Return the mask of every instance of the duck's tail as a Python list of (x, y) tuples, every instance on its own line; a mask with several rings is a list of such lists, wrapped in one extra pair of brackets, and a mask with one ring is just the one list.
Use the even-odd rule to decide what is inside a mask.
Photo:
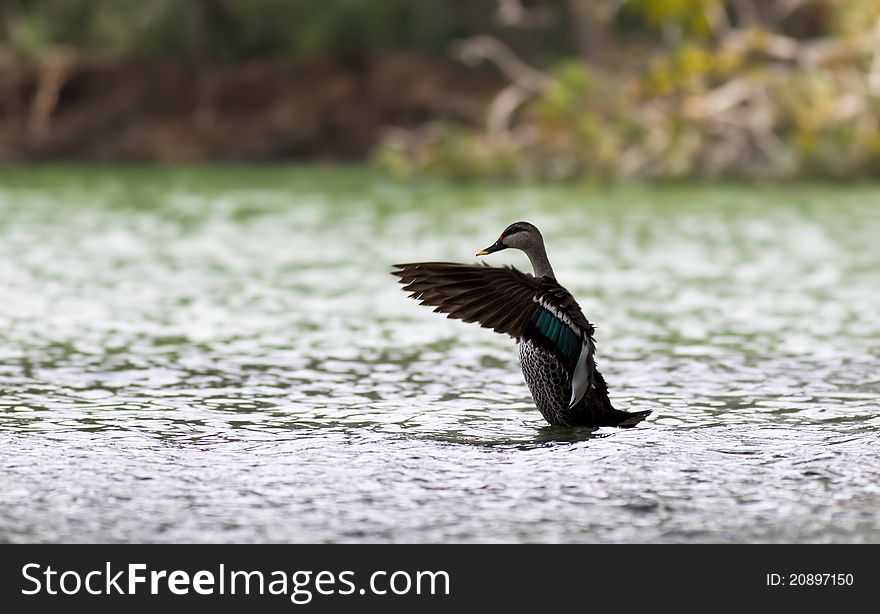
[(607, 413), (605, 417), (608, 421), (605, 425), (610, 426), (614, 426), (622, 428), (629, 428), (636, 425), (651, 414), (651, 410), (646, 410), (634, 412), (629, 412), (615, 409)]
[(584, 418), (596, 426), (613, 426), (623, 428), (629, 428), (638, 424), (650, 414), (652, 410), (646, 410), (634, 412), (628, 412), (616, 409), (611, 403), (608, 393), (607, 385), (601, 373), (595, 369), (593, 387), (585, 396), (583, 402)]

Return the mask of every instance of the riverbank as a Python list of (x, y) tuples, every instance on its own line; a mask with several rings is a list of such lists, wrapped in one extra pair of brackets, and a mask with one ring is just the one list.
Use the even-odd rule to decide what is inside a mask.
[(313, 160), (357, 161), (367, 158), (389, 129), (413, 127), (436, 121), (464, 125), (479, 125), (487, 105), (505, 82), (490, 69), (471, 69), (455, 63), (431, 60), (408, 54), (384, 54), (351, 61), (319, 60), (308, 62), (261, 61), (229, 65), (174, 62), (119, 61), (74, 59), (64, 56), (45, 58), (38, 63), (5, 63), (0, 74), (0, 162), (63, 160), (154, 162)]

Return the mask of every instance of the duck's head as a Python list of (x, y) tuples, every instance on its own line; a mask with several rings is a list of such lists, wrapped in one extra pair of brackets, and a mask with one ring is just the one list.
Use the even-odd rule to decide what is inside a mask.
[(529, 254), (539, 248), (543, 250), (543, 238), (538, 228), (528, 222), (520, 221), (511, 224), (503, 231), (495, 243), (477, 253), (477, 256), (487, 255), (508, 248), (516, 248)]

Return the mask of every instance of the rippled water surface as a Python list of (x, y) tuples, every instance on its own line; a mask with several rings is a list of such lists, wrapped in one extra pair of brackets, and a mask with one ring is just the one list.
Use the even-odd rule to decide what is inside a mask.
[[(0, 194), (0, 541), (387, 542), (880, 541), (880, 187), (456, 187), (435, 183), (399, 184), (355, 170), (303, 169), (170, 170), (49, 168), (2, 172)], [(477, 327), (445, 319), (405, 297), (387, 271), (393, 262), (420, 260), (473, 261), (475, 251), (491, 243), (506, 224), (522, 217), (542, 227), (558, 277), (572, 291), (597, 329), (599, 360), (617, 407), (655, 412), (634, 430), (545, 427), (522, 380), (513, 341)], [(504, 252), (489, 261), (528, 267), (524, 256)]]

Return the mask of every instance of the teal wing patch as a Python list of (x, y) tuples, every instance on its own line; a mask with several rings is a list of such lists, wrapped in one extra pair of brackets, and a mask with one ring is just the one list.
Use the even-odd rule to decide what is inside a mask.
[(542, 306), (538, 306), (532, 316), (524, 336), (537, 345), (557, 352), (563, 359), (570, 373), (574, 370), (582, 347), (582, 341), (575, 331), (551, 312)]

